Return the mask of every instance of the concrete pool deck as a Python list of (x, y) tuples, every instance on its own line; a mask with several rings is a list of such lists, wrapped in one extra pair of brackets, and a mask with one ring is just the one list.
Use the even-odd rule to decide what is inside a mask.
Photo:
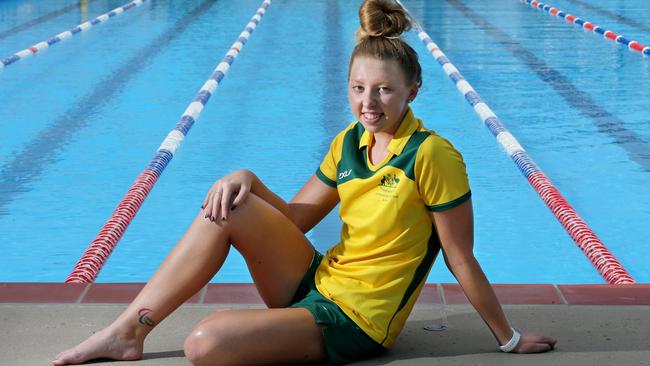
[[(355, 364), (362, 365), (644, 365), (650, 365), (650, 285), (493, 285), (512, 324), (523, 331), (541, 331), (558, 339), (557, 349), (549, 353), (533, 355), (513, 355), (497, 352), (495, 342), (487, 328), (467, 301), (457, 284), (433, 284), (425, 287), (397, 343), (382, 357)], [(0, 283), (0, 365), (46, 365), (60, 351), (76, 344), (114, 319), (144, 284), (116, 284)], [(264, 308), (252, 284), (209, 284), (161, 324), (147, 339), (143, 360), (131, 362), (93, 362), (92, 365), (188, 365), (182, 353), (183, 340), (195, 323), (216, 309), (233, 308)], [(445, 331), (425, 331), (424, 326), (446, 324)]]

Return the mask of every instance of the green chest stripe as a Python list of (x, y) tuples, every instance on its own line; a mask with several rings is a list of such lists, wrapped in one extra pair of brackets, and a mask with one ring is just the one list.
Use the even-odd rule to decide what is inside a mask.
[(381, 341), (382, 345), (386, 340), (388, 338), (389, 332), (392, 322), (397, 315), (406, 305), (422, 282), (426, 280), (426, 277), (430, 270), (435, 260), (441, 249), (441, 243), (437, 232), (435, 226), (432, 225), (432, 232), (427, 245), (427, 250), (425, 255), (420, 263), (415, 270), (414, 274), (406, 290), (403, 295), (402, 299), (388, 325), (385, 338)]
[[(355, 178), (366, 179), (371, 177), (376, 173), (368, 168), (365, 149), (359, 149), (359, 145), (364, 129), (360, 122), (356, 125), (345, 134), (343, 143), (341, 160), (337, 163), (337, 186)], [(395, 155), (383, 166), (391, 166), (402, 170), (409, 179), (415, 180), (414, 170), (417, 151), (420, 145), (430, 134), (429, 132), (417, 131), (410, 136), (410, 138), (400, 155)]]

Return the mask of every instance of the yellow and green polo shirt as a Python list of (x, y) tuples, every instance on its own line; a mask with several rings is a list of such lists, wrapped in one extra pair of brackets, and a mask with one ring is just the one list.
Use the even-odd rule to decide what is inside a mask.
[(453, 208), (469, 199), (471, 195), (464, 162), (459, 152), (446, 140), (424, 127), (409, 109), (388, 147), (389, 152), (385, 160), (373, 166), (368, 159), (368, 149), (373, 137), (359, 122), (354, 122), (336, 136), (316, 174), (323, 182), (337, 189), (340, 199), (340, 215), (343, 225), (339, 243), (328, 250), (315, 275), (316, 287), (323, 295), (334, 302), (361, 328), (379, 344), (388, 347), (394, 342), (404, 325), (421, 290), (440, 248), (440, 242), (429, 213)]

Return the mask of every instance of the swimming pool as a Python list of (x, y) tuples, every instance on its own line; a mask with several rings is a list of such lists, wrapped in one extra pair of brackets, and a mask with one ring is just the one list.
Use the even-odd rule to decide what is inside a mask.
[[(0, 281), (63, 281), (177, 120), (260, 4), (259, 0), (226, 1), (190, 0), (182, 2), (150, 1), (34, 56), (0, 70), (0, 119), (3, 128), (0, 165)], [(485, 2), (476, 0), (414, 1), (403, 2), (564, 195), (637, 282), (650, 282), (646, 245), (650, 230), (650, 196), (644, 191), (650, 180), (650, 126), (645, 109), (649, 102), (650, 59), (515, 1)], [(345, 91), (347, 64), (357, 26), (357, 2), (325, 0), (301, 2), (275, 0), (269, 10), (156, 185), (98, 277), (97, 282), (145, 282), (189, 224), (214, 179), (242, 166), (254, 171), (273, 189), (287, 200), (316, 169), (333, 136), (352, 120)], [(451, 140), (464, 155), (472, 188), (476, 220), (475, 251), (490, 280), (496, 283), (603, 283), (600, 276), (556, 220), (413, 33), (407, 39), (420, 54), (425, 84), (412, 108), (428, 127)], [(650, 12), (641, 1), (591, 1), (587, 7), (576, 1), (554, 1), (550, 4), (648, 44), (650, 32), (621, 18), (646, 19)], [(1, 58), (122, 5), (126, 1), (96, 0), (0, 39)], [(77, 3), (73, 1), (10, 1), (0, 2), (0, 34), (29, 21)], [(339, 222), (334, 212), (307, 235), (321, 251), (338, 241)], [(213, 281), (250, 282), (241, 257), (233, 254)], [(435, 264), (428, 282), (454, 282), (441, 260)]]

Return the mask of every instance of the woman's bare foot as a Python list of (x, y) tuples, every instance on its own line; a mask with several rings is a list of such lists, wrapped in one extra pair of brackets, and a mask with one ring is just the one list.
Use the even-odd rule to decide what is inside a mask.
[(57, 355), (51, 364), (58, 366), (72, 364), (79, 364), (92, 359), (101, 358), (107, 358), (117, 360), (136, 360), (141, 358), (143, 351), (144, 335), (139, 335), (134, 331), (120, 331), (112, 329), (109, 327), (98, 332), (87, 339), (78, 345)]

